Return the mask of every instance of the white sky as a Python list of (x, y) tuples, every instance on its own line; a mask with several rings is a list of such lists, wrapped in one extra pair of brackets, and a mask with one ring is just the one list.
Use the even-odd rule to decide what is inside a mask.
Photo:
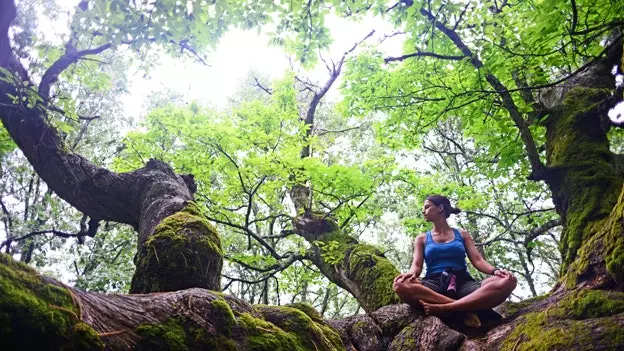
[[(269, 37), (254, 30), (248, 31), (233, 29), (224, 36), (214, 52), (209, 54), (207, 61), (210, 66), (205, 66), (189, 58), (183, 61), (167, 56), (163, 56), (159, 65), (150, 72), (150, 78), (145, 78), (141, 72), (136, 72), (130, 78), (130, 95), (124, 98), (127, 115), (136, 116), (141, 113), (142, 102), (151, 91), (157, 91), (168, 87), (184, 95), (188, 101), (199, 100), (217, 107), (222, 107), (227, 103), (227, 99), (232, 96), (250, 71), (258, 72), (273, 79), (279, 79), (291, 66), (288, 58), (281, 48), (268, 45)], [(328, 20), (335, 40), (324, 57), (336, 61), (349, 49), (368, 34), (372, 29), (376, 30), (375, 34), (364, 43), (377, 43), (384, 34), (392, 33), (392, 27), (384, 21), (368, 19), (358, 23), (334, 17)], [(320, 61), (313, 70), (301, 72), (300, 67), (295, 67), (303, 76), (319, 82), (325, 82), (328, 76), (326, 68)], [(401, 36), (383, 41), (381, 49), (390, 54), (400, 54), (402, 46)], [(328, 98), (334, 100), (338, 97), (338, 80), (328, 94)]]

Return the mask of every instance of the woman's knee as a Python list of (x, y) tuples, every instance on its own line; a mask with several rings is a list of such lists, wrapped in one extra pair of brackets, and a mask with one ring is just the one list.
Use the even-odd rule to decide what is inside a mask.
[(516, 287), (517, 286), (517, 282), (516, 278), (510, 275), (510, 276), (503, 278), (503, 288), (511, 293)]
[(497, 288), (506, 292), (510, 294), (516, 288), (517, 282), (515, 278), (511, 276), (507, 276), (507, 277), (497, 279), (494, 283)]
[[(510, 276), (506, 277), (492, 277), (487, 279), (491, 279), (491, 280), (487, 282), (487, 285), (488, 285), (500, 290), (505, 290), (510, 292), (514, 290), (517, 284), (515, 278), (514, 278)], [(486, 284), (481, 284), (483, 285), (482, 286), (486, 285)]]
[(403, 282), (397, 283), (393, 285), (393, 290), (400, 296), (404, 294), (412, 294), (417, 293), (425, 287), (420, 283), (416, 281), (405, 281)]

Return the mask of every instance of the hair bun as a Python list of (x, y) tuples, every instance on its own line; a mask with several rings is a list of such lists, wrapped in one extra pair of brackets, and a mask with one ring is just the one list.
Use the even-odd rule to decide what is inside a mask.
[(455, 214), (459, 214), (461, 211), (462, 210), (456, 207), (451, 207), (450, 212), (450, 213)]

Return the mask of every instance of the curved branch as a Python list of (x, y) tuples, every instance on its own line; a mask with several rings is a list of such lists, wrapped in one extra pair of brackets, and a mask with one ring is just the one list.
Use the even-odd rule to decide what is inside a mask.
[(71, 65), (75, 63), (84, 56), (98, 54), (110, 48), (113, 44), (107, 43), (95, 48), (78, 51), (72, 50), (73, 48), (68, 45), (65, 54), (52, 64), (46, 71), (42, 77), (38, 90), (39, 96), (44, 100), (49, 100), (51, 85), (57, 81), (60, 74)]

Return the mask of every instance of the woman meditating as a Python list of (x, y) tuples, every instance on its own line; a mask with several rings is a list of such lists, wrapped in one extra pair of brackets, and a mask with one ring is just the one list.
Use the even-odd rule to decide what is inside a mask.
[[(505, 301), (516, 287), (516, 278), (506, 270), (496, 268), (482, 258), (476, 248), (473, 240), (467, 231), (451, 228), (447, 222), (449, 216), (460, 212), (460, 210), (451, 206), (449, 199), (443, 196), (438, 195), (429, 197), (424, 201), (423, 215), (426, 221), (434, 224), (432, 230), (418, 236), (414, 241), (413, 261), (410, 271), (395, 278), (393, 288), (401, 300), (415, 307), (423, 306), (425, 314), (442, 315), (452, 312), (465, 312), (464, 322), (470, 327), (478, 327), (482, 324), (474, 312), (491, 308)], [(465, 260), (466, 254), (476, 269), (491, 276), (481, 282), (475, 281), (468, 272)], [(423, 268), (423, 260), (427, 266), (427, 272), (423, 279), (418, 278)]]

